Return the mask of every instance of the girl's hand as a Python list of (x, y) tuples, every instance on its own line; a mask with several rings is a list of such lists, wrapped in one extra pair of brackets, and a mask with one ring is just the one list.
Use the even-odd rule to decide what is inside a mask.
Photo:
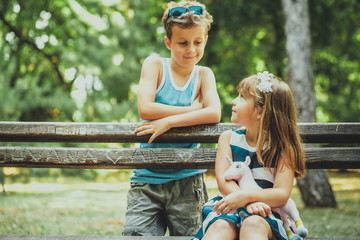
[(167, 117), (165, 118), (159, 119), (151, 121), (145, 122), (143, 122), (136, 126), (135, 133), (138, 135), (136, 136), (141, 136), (149, 134), (152, 134), (148, 142), (149, 144), (152, 143), (155, 138), (160, 135), (167, 131), (171, 128), (170, 125), (169, 117)]
[(254, 214), (259, 215), (263, 217), (269, 217), (271, 213), (271, 207), (266, 204), (262, 202), (253, 202), (255, 203), (251, 203), (246, 206), (246, 210), (251, 214)]
[(245, 207), (248, 202), (246, 201), (246, 197), (244, 197), (244, 192), (240, 190), (232, 193), (231, 193), (218, 202), (216, 204), (213, 210), (219, 214), (227, 214), (235, 211), (239, 208), (241, 207)]

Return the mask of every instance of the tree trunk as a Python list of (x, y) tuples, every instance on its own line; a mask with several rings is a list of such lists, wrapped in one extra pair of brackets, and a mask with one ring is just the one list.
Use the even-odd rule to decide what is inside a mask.
[(2, 189), (3, 189), (2, 192), (3, 195), (6, 195), (5, 184), (5, 176), (3, 172), (3, 168), (0, 168), (0, 178)]
[[(314, 83), (312, 67), (311, 43), (309, 22), (308, 7), (308, 0), (282, 0), (282, 4), (284, 12), (285, 18), (286, 48), (288, 60), (287, 73), (289, 84), (293, 92), (297, 111), (298, 122), (316, 122), (315, 111)], [(333, 192), (329, 183), (327, 174), (325, 170), (308, 170), (305, 179), (298, 179), (298, 185), (304, 202), (306, 207), (336, 207), (336, 201)]]

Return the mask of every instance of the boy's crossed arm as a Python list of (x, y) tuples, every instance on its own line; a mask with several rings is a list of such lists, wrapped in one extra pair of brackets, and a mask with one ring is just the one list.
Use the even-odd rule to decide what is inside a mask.
[(173, 106), (155, 102), (156, 90), (161, 81), (161, 77), (162, 63), (160, 58), (155, 57), (151, 56), (146, 58), (144, 62), (142, 67), (140, 80), (138, 88), (138, 110), (140, 118), (144, 120), (154, 120), (165, 117), (184, 113), (200, 109), (203, 107), (201, 103), (197, 102), (189, 106)]
[(199, 95), (191, 106), (174, 106), (158, 103), (155, 102), (156, 89), (161, 80), (161, 70), (162, 68), (160, 59), (149, 57), (144, 62), (142, 69), (138, 92), (138, 109), (140, 117), (145, 120), (151, 120), (138, 125), (135, 132), (140, 136), (148, 134), (152, 134), (148, 142), (149, 144), (158, 136), (174, 127), (180, 127), (200, 124), (217, 123), (220, 121), (221, 110), (219, 97), (216, 89), (215, 78), (212, 71), (208, 68), (202, 67), (199, 72), (200, 88), (202, 103), (199, 102)]

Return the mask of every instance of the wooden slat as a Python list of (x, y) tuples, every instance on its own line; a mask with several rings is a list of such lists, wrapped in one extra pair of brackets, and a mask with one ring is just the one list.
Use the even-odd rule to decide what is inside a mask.
[(0, 166), (38, 167), (80, 168), (116, 169), (147, 168), (184, 168), (184, 165), (191, 165), (190, 168), (213, 167), (215, 156), (215, 149), (178, 149), (170, 148), (166, 149), (152, 148), (124, 148), (116, 149), (110, 148), (106, 149), (96, 148), (50, 148), (28, 147), (0, 147)]
[[(48, 167), (55, 168), (114, 169), (153, 168), (196, 168), (214, 168), (216, 149), (210, 148), (188, 149), (179, 149), (169, 148), (165, 149), (155, 148), (122, 148), (118, 149), (110, 148), (106, 149), (98, 148), (52, 148), (30, 147), (0, 147), (0, 166), (25, 167), (47, 168)], [(333, 169), (360, 169), (360, 147), (345, 148), (335, 147), (333, 148), (305, 148), (308, 168)]]
[[(0, 141), (5, 142), (146, 142), (149, 136), (138, 137), (134, 133), (137, 123), (84, 123), (62, 122), (0, 122)], [(360, 123), (299, 123), (298, 127), (304, 142), (313, 143), (360, 143)], [(172, 129), (168, 132), (160, 136), (155, 140), (158, 142), (187, 142), (216, 143), (220, 134), (227, 130), (239, 127), (230, 123), (221, 123), (219, 124), (203, 125)]]
[(360, 123), (299, 123), (298, 125), (300, 133), (305, 143), (360, 143)]
[(306, 162), (307, 168), (312, 169), (360, 169), (360, 147), (332, 147), (330, 148), (305, 148)]
[[(107, 235), (103, 236), (99, 235), (94, 236), (80, 235), (76, 236), (72, 235), (65, 236), (55, 235), (0, 235), (0, 240), (20, 240), (18, 239), (25, 240), (98, 240), (96, 239), (103, 240), (159, 240), (189, 240), (193, 237), (189, 236), (181, 236), (183, 237), (177, 236), (121, 236)], [(308, 240), (360, 240), (360, 238), (305, 238)]]

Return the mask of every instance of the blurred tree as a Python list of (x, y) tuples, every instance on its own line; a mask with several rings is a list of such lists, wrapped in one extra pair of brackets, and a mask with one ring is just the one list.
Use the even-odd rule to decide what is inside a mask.
[[(137, 121), (136, 99), (134, 92), (131, 88), (138, 81), (141, 62), (149, 53), (157, 49), (158, 41), (156, 37), (159, 19), (153, 16), (160, 16), (162, 11), (161, 6), (157, 1), (77, 1), (73, 0), (65, 1), (60, 0), (48, 1), (44, 0), (34, 1), (25, 1), (5, 0), (0, 7), (0, 28), (3, 36), (0, 41), (0, 52), (1, 56), (0, 69), (1, 99), (12, 99), (0, 105), (0, 120), (43, 121), (119, 121), (126, 118), (131, 121)], [(148, 9), (156, 9), (159, 13), (154, 13)]]
[(329, 0), (309, 0), (310, 23), (313, 47), (313, 67), (315, 79), (315, 91), (317, 103), (317, 120), (323, 122), (360, 122), (360, 50), (360, 13), (360, 5), (358, 0), (345, 0), (341, 1)]
[(222, 121), (226, 122), (230, 121), (231, 111), (231, 101), (237, 94), (236, 87), (240, 80), (248, 76), (260, 71), (268, 70), (280, 76), (284, 76), (286, 72), (285, 66), (283, 62), (286, 57), (284, 49), (285, 39), (283, 25), (283, 15), (279, 0), (275, 1), (246, 0), (238, 1), (231, 0), (217, 1), (210, 0), (205, 2), (214, 18), (214, 22), (210, 31), (207, 47), (204, 57), (204, 64), (212, 68), (216, 76), (218, 89), (223, 106), (222, 111)]
[[(282, 0), (282, 4), (285, 14), (286, 50), (288, 57), (287, 72), (290, 86), (292, 89), (296, 105), (298, 122), (316, 122), (315, 113), (315, 105), (313, 73), (312, 68), (311, 42), (308, 9), (308, 1), (304, 0), (292, 1)], [(336, 207), (336, 202), (334, 194), (329, 183), (326, 171), (322, 169), (308, 170), (306, 176), (302, 179), (298, 179), (298, 186), (301, 192), (303, 201), (307, 207)]]
[[(3, 0), (0, 9), (0, 32), (2, 36), (0, 40), (0, 98), (12, 100), (0, 103), (0, 120), (67, 121), (137, 121), (136, 100), (136, 88), (143, 59), (154, 51), (168, 57), (168, 52), (163, 43), (164, 33), (160, 19), (167, 1), (137, 1), (123, 0), (119, 1), (103, 0), (99, 1), (79, 0), (29, 1)], [(258, 71), (268, 70), (282, 77), (286, 75), (286, 65), (287, 59), (285, 49), (284, 18), (280, 0), (271, 1), (249, 0), (227, 0), (221, 1), (203, 0), (214, 17), (214, 21), (202, 64), (212, 67), (217, 78), (218, 87), (224, 107), (223, 121), (228, 121), (232, 98), (236, 95), (235, 85), (244, 77)], [(313, 40), (313, 61), (317, 106), (317, 118), (321, 121), (359, 121), (360, 79), (359, 52), (360, 38), (359, 21), (357, 0), (336, 1), (332, 0), (309, 1), (311, 35)]]
[(3, 168), (0, 168), (0, 180), (2, 188), (2, 194), (5, 195), (6, 195), (5, 182), (5, 176), (3, 170)]
[[(0, 6), (0, 99), (7, 99), (0, 102), (0, 121), (82, 121), (86, 122), (101, 121), (126, 121), (137, 122), (136, 87), (140, 73), (141, 63), (148, 54), (159, 50), (158, 46), (163, 45), (159, 37), (163, 33), (157, 28), (161, 26), (160, 18), (163, 11), (161, 2), (153, 0), (144, 2), (140, 1), (80, 1), (72, 0), (64, 1), (60, 0), (48, 1), (44, 0), (30, 1), (4, 0)], [(37, 174), (38, 171), (27, 171), (27, 174)]]

